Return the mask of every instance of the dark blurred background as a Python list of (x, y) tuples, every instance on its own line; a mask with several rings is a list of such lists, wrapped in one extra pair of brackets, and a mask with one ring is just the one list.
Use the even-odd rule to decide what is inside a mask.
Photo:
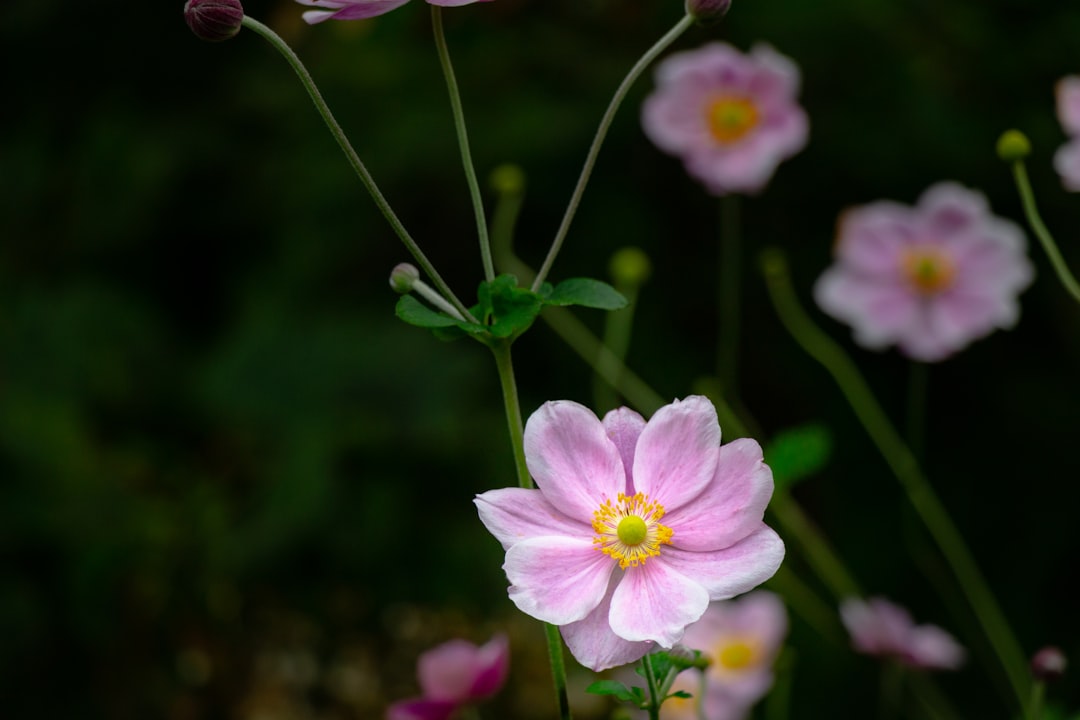
[[(407, 255), (365, 194), (282, 57), (250, 31), (218, 46), (200, 42), (185, 28), (181, 0), (101, 3), (7, 0), (0, 8), (0, 569), (0, 717), (312, 720), (379, 718), (386, 701), (414, 694), (416, 653), (453, 636), (483, 641), (500, 629), (513, 637), (513, 682), (486, 717), (553, 717), (541, 627), (518, 614), (506, 598), (501, 551), (475, 518), (473, 494), (515, 482), (497, 381), (488, 352), (470, 340), (447, 344), (396, 320), (387, 275)], [(996, 213), (1021, 221), (1019, 202), (993, 143), (1008, 126), (1026, 130), (1035, 148), (1029, 167), (1043, 213), (1074, 270), (1080, 269), (1080, 196), (1064, 193), (1049, 160), (1064, 137), (1054, 115), (1053, 83), (1079, 70), (1080, 5), (1071, 0), (737, 0), (724, 24), (685, 33), (676, 50), (723, 38), (743, 49), (765, 40), (800, 64), (812, 130), (809, 148), (782, 166), (765, 194), (744, 202), (746, 260), (742, 398), (768, 434), (812, 420), (830, 427), (836, 446), (827, 468), (794, 491), (870, 592), (885, 593), (984, 652), (962, 603), (943, 602), (934, 588), (936, 555), (890, 473), (825, 372), (794, 346), (771, 311), (753, 257), (766, 244), (787, 251), (801, 299), (827, 264), (837, 215), (844, 207), (886, 197), (910, 204), (931, 183), (949, 178), (986, 192)], [(1022, 322), (931, 368), (925, 465), (1029, 652), (1053, 642), (1080, 657), (1075, 519), (1080, 493), (1080, 309), (1058, 284), (1040, 247), (1031, 246), (1038, 282), (1022, 296)], [(516, 245), (525, 261), (538, 266), (561, 216), (598, 119), (626, 69), (682, 15), (680, 0), (500, 0), (444, 12), (480, 177), (505, 161), (520, 164), (529, 182)], [(301, 55), (395, 209), (459, 295), (471, 298), (481, 274), (473, 222), (425, 4), (418, 1), (374, 21), (305, 26), (295, 2), (249, 0), (246, 12), (279, 31)], [(633, 88), (614, 125), (553, 277), (604, 276), (611, 253), (628, 244), (645, 249), (655, 270), (640, 299), (629, 363), (666, 398), (685, 396), (714, 366), (719, 205), (639, 130), (638, 106), (653, 84), (648, 75)], [(791, 638), (792, 717), (839, 717), (876, 709), (876, 667), (796, 617)], [(591, 370), (540, 322), (514, 346), (525, 413), (550, 398), (591, 402)], [(850, 331), (810, 310), (854, 355), (889, 411), (902, 423), (909, 363), (895, 353), (868, 353), (851, 345)], [(1010, 717), (994, 679), (978, 661), (941, 683), (966, 717)], [(605, 717), (606, 703), (581, 694), (589, 675), (574, 671), (574, 700), (582, 717)], [(1049, 693), (1053, 703), (1077, 710), (1080, 691), (1069, 680)], [(787, 564), (821, 592), (794, 545)], [(578, 316), (599, 332), (601, 313), (583, 310)]]

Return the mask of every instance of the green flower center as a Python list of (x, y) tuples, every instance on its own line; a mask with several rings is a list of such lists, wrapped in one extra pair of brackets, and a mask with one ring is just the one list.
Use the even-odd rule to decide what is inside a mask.
[(909, 249), (902, 257), (902, 270), (908, 282), (920, 293), (926, 295), (933, 295), (945, 290), (952, 285), (955, 274), (955, 269), (952, 261), (945, 252), (933, 247), (924, 247)]
[(623, 543), (629, 546), (635, 546), (639, 545), (646, 539), (648, 532), (648, 527), (644, 520), (636, 515), (632, 515), (623, 518), (618, 524), (616, 533), (619, 540)]
[(664, 514), (664, 508), (640, 492), (629, 497), (620, 492), (616, 500), (607, 499), (594, 511), (593, 528), (595, 534), (593, 544), (596, 549), (616, 560), (623, 569), (643, 565), (648, 558), (660, 555), (660, 545), (671, 544), (672, 529), (659, 523)]

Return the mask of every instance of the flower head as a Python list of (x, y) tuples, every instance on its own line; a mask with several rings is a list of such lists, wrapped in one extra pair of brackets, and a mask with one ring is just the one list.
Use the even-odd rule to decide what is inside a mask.
[(505, 636), (497, 635), (485, 645), (478, 647), (464, 640), (451, 640), (419, 656), (417, 673), (423, 697), (396, 702), (387, 709), (386, 720), (447, 720), (459, 707), (489, 698), (501, 688), (507, 678), (509, 663), (509, 647)]
[(800, 72), (794, 62), (762, 43), (745, 55), (728, 44), (715, 42), (696, 50), (674, 54), (659, 65), (656, 72), (657, 89), (644, 102), (642, 118), (645, 132), (659, 148), (682, 159), (688, 173), (704, 183), (709, 192), (718, 195), (733, 193), (757, 193), (765, 187), (779, 163), (802, 150), (808, 139), (808, 118), (796, 101), (800, 83)]
[(923, 361), (941, 360), (997, 328), (1013, 327), (1019, 317), (1018, 294), (1032, 282), (1033, 268), (1025, 253), (1025, 238), (1019, 226), (991, 215), (984, 195), (953, 183), (939, 183), (926, 190), (914, 208), (883, 200), (847, 211), (841, 218), (835, 250), (836, 262), (818, 279), (814, 291), (816, 301), (825, 312), (854, 326), (856, 343), (875, 350), (894, 344), (909, 357)]
[(530, 417), (524, 430), (527, 465), (539, 489), (506, 488), (487, 492), (475, 498), (481, 520), (506, 549), (505, 571), (511, 584), (508, 595), (521, 611), (560, 627), (570, 650), (584, 666), (597, 670), (633, 662), (656, 646), (671, 647), (681, 639), (686, 626), (701, 618), (712, 600), (726, 599), (749, 590), (771, 577), (784, 557), (784, 543), (761, 519), (774, 487), (758, 443), (744, 438), (722, 446), (715, 409), (705, 397), (693, 396), (660, 408), (649, 422), (626, 407), (609, 412), (601, 422), (589, 409), (570, 401), (547, 402)]
[(966, 653), (951, 635), (935, 625), (915, 625), (907, 610), (879, 597), (864, 601), (852, 598), (845, 600), (840, 607), (841, 620), (851, 636), (853, 646), (856, 651), (866, 654), (894, 658), (911, 667), (926, 669), (957, 669), (964, 663)]
[(185, 21), (194, 34), (202, 40), (214, 42), (223, 41), (234, 37), (240, 30), (244, 12), (240, 0), (187, 0), (184, 7)]
[(1062, 126), (1071, 139), (1059, 148), (1053, 158), (1054, 167), (1062, 178), (1063, 184), (1068, 191), (1080, 192), (1080, 76), (1071, 75), (1060, 79), (1055, 87), (1057, 114)]
[[(410, 0), (296, 0), (301, 4), (311, 6), (320, 9), (303, 12), (303, 19), (310, 24), (315, 24), (329, 19), (342, 20), (354, 20), (371, 18), (391, 11), (406, 4)], [(493, 0), (427, 0), (428, 4), (446, 7), (455, 7), (480, 2), (488, 2)]]

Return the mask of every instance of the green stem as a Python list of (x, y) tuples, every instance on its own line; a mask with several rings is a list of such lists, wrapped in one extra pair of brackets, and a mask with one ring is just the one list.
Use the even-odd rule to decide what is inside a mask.
[(441, 66), (445, 77), (464, 169), (475, 214), (482, 262), (486, 280), (490, 282), (495, 276), (482, 197), (471, 156), (461, 99), (445, 36), (440, 5), (431, 5), (431, 13), (435, 42)]
[(557, 699), (559, 718), (563, 720), (572, 720), (568, 697), (566, 678), (566, 673), (561, 636), (558, 627), (548, 623), (544, 623), (545, 635), (547, 643), (549, 660)]
[(730, 193), (721, 199), (721, 235), (718, 256), (719, 261), (718, 274), (720, 280), (718, 296), (718, 327), (717, 371), (723, 393), (734, 403), (738, 395), (738, 354), (741, 313), (741, 240), (740, 196)]
[(762, 254), (762, 264), (770, 296), (780, 320), (799, 345), (828, 370), (890, 467), (957, 578), (968, 601), (996, 652), (1021, 708), (1028, 704), (1028, 687), (1023, 652), (967, 546), (909, 449), (891, 424), (854, 364), (837, 344), (812, 323), (799, 304), (792, 289), (786, 259), (779, 250), (770, 250)]
[(308, 71), (294, 51), (270, 28), (246, 15), (242, 21), (243, 25), (261, 36), (280, 52), (294, 70), (307, 91), (317, 110), (323, 118), (330, 132), (341, 148), (353, 169), (392, 228), (417, 262), (443, 296), (465, 317), (476, 323), (476, 320), (456, 296), (442, 278), (397, 217), (353, 147), (326, 103)]
[(693, 17), (686, 15), (637, 61), (617, 89), (602, 118), (588, 153), (582, 170), (566, 211), (547, 255), (531, 287), (532, 291), (536, 293), (546, 278), (561, 248), (590, 176), (600, 149), (617, 110), (630, 88), (649, 64), (695, 22)]
[(796, 538), (814, 572), (828, 588), (830, 592), (837, 601), (850, 597), (858, 597), (862, 595), (860, 588), (817, 527), (813, 524), (787, 490), (777, 488), (773, 495), (768, 508), (785, 533)]
[(1041, 720), (1043, 713), (1043, 708), (1045, 696), (1045, 683), (1041, 680), (1036, 680), (1032, 685), (1031, 697), (1028, 710), (1027, 720)]
[(650, 654), (647, 654), (642, 657), (642, 663), (650, 697), (650, 703), (648, 709), (650, 720), (659, 720), (659, 714), (662, 700), (659, 696), (659, 688), (652, 663)]
[(1047, 254), (1061, 282), (1074, 299), (1080, 302), (1080, 285), (1070, 271), (1061, 255), (1053, 238), (1040, 217), (1036, 205), (1033, 192), (1029, 182), (1024, 162), (1019, 160), (1012, 163), (1013, 174), (1027, 219)]
[(639, 286), (635, 284), (615, 287), (628, 301), (627, 308), (605, 313), (603, 346), (611, 351), (595, 361), (597, 369), (593, 377), (593, 393), (597, 412), (605, 412), (615, 407), (618, 402), (618, 395), (614, 384), (606, 381), (602, 375), (617, 378), (619, 373), (619, 367), (602, 367), (612, 363), (615, 358), (624, 366), (632, 334), (634, 311), (637, 301)]

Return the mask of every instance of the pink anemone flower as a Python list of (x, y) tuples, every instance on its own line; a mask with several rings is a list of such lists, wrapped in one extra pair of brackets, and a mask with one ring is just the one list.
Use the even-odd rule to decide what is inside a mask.
[(853, 598), (846, 599), (840, 606), (841, 618), (851, 637), (854, 650), (865, 654), (893, 658), (910, 667), (925, 669), (951, 670), (959, 668), (964, 663), (966, 652), (949, 633), (934, 625), (915, 625), (908, 611), (883, 598), (878, 597), (864, 601)]
[(761, 43), (745, 55), (726, 43), (713, 42), (696, 50), (673, 54), (659, 65), (656, 71), (656, 90), (645, 101), (642, 111), (643, 130), (659, 148), (682, 159), (688, 173), (703, 183), (711, 194), (758, 193), (764, 188), (781, 162), (802, 150), (808, 141), (809, 118), (796, 101), (800, 83), (800, 70), (790, 59)]
[(835, 249), (836, 262), (817, 281), (813, 295), (823, 311), (853, 326), (856, 343), (874, 350), (893, 344), (912, 359), (930, 362), (944, 359), (997, 328), (1010, 328), (1019, 320), (1018, 294), (1031, 283), (1035, 271), (1027, 257), (1025, 236), (1017, 225), (991, 215), (985, 196), (954, 183), (941, 182), (926, 190), (914, 208), (883, 200), (846, 211), (841, 217)]
[(723, 446), (716, 412), (708, 398), (693, 396), (660, 408), (648, 422), (626, 407), (611, 411), (600, 421), (589, 409), (570, 401), (547, 402), (528, 419), (524, 436), (527, 465), (539, 489), (508, 488), (489, 491), (475, 498), (481, 520), (506, 550), (504, 569), (510, 582), (509, 597), (524, 613), (560, 627), (569, 649), (582, 665), (597, 670), (633, 662), (658, 645), (668, 649), (681, 639), (686, 626), (701, 618), (711, 601), (730, 598), (756, 587), (774, 574), (784, 557), (784, 542), (761, 520), (773, 490), (772, 475), (755, 440), (739, 439)]
[[(354, 20), (370, 18), (387, 13), (406, 4), (410, 0), (296, 0), (301, 4), (311, 6), (319, 9), (304, 12), (302, 16), (306, 23), (315, 24), (329, 19), (342, 20)], [(488, 2), (493, 0), (427, 0), (428, 4), (446, 7), (455, 7), (480, 2)]]
[(1056, 151), (1053, 160), (1054, 167), (1061, 177), (1064, 187), (1069, 191), (1080, 192), (1080, 76), (1073, 75), (1062, 78), (1055, 87), (1057, 115), (1064, 130), (1071, 138)]
[(481, 647), (460, 639), (447, 642), (422, 654), (418, 661), (417, 673), (423, 696), (394, 703), (387, 709), (386, 720), (448, 720), (460, 707), (490, 698), (504, 685), (509, 667), (509, 648), (507, 638), (500, 634)]

